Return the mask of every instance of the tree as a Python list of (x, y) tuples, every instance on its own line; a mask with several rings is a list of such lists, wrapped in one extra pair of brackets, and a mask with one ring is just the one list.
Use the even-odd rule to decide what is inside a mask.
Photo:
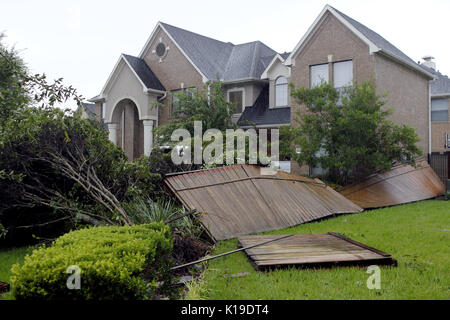
[(108, 139), (108, 135), (100, 123), (87, 119), (83, 119), (69, 110), (64, 110), (54, 107), (58, 103), (62, 104), (72, 99), (79, 105), (83, 99), (73, 87), (64, 85), (61, 78), (49, 83), (44, 75), (30, 75), (17, 53), (5, 47), (0, 43), (0, 139), (0, 220), (5, 228), (11, 229), (10, 218), (21, 216), (25, 213), (36, 217), (43, 207), (54, 213), (51, 219), (35, 220), (29, 225), (19, 225), (20, 228), (36, 227), (68, 220), (72, 226), (79, 221), (90, 224), (132, 224), (121, 203), (131, 200), (135, 196), (144, 193), (151, 196), (155, 186), (154, 181), (161, 177), (157, 174), (150, 173), (149, 168), (141, 159), (130, 163), (121, 149), (113, 145)]
[(173, 131), (180, 128), (188, 130), (193, 137), (194, 135), (194, 121), (202, 121), (202, 135), (206, 130), (214, 128), (223, 131), (232, 128), (236, 128), (236, 124), (232, 123), (232, 117), (234, 108), (232, 104), (226, 101), (222, 88), (221, 81), (208, 83), (209, 89), (206, 87), (202, 88), (197, 91), (193, 91), (193, 89), (186, 89), (190, 93), (184, 92), (176, 93), (175, 96), (178, 100), (173, 111), (175, 119), (168, 124), (160, 126), (155, 129), (155, 133), (157, 144), (161, 144), (170, 143), (170, 138)]
[(414, 129), (406, 125), (397, 125), (386, 118), (393, 112), (382, 107), (386, 104), (384, 97), (376, 95), (376, 89), (372, 82), (368, 81), (361, 84), (355, 84), (339, 91), (331, 85), (325, 83), (312, 89), (303, 88), (292, 88), (291, 94), (298, 104), (305, 104), (306, 110), (297, 112), (296, 120), (299, 124), (297, 131), (295, 142), (301, 149), (301, 153), (295, 156), (300, 165), (306, 164), (312, 167), (319, 165), (328, 172), (329, 179), (335, 183), (346, 184), (379, 170), (386, 170), (392, 167), (393, 162), (410, 163), (415, 163), (415, 159), (423, 153), (416, 145), (419, 139)]

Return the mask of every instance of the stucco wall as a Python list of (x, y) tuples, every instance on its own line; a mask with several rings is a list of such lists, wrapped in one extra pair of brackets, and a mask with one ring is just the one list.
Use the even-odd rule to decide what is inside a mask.
[[(275, 106), (275, 82), (278, 77), (283, 76), (287, 78), (288, 82), (291, 80), (290, 75), (289, 68), (283, 64), (280, 60), (277, 60), (268, 71), (267, 73), (269, 81), (269, 108), (274, 108)], [(290, 90), (288, 86), (288, 105), (290, 105)]]
[(139, 115), (140, 119), (156, 119), (158, 110), (151, 107), (156, 100), (155, 96), (144, 93), (142, 85), (128, 65), (123, 60), (119, 66), (120, 71), (115, 80), (107, 91), (107, 97), (105, 101), (106, 113), (106, 122), (117, 122), (117, 119), (112, 118), (117, 116), (113, 114), (114, 109), (121, 100), (126, 99), (132, 100), (137, 106), (139, 110)]
[(414, 71), (384, 56), (377, 54), (375, 57), (375, 77), (378, 94), (388, 93), (385, 108), (393, 108), (393, 113), (389, 118), (399, 124), (405, 124), (410, 126), (415, 129), (421, 141), (418, 144), (426, 156), (428, 153), (428, 143), (429, 100), (428, 96), (429, 88), (429, 79), (416, 71)]
[[(432, 152), (439, 152), (450, 151), (450, 150), (445, 148), (445, 135), (446, 133), (450, 134), (450, 111), (449, 113), (449, 118), (447, 122), (431, 122), (431, 136)], [(449, 106), (450, 104), (450, 97), (448, 97), (449, 101)]]
[[(161, 82), (168, 91), (179, 89), (183, 86), (185, 88), (193, 87), (200, 88), (204, 85), (200, 74), (172, 41), (166, 33), (160, 28), (158, 28), (152, 41), (149, 46), (149, 50), (145, 54), (144, 59)], [(159, 108), (159, 125), (165, 124), (171, 120), (169, 117), (169, 108), (171, 104), (171, 98), (169, 94), (162, 102), (166, 106)], [(162, 60), (161, 62), (160, 59), (156, 54), (152, 52), (161, 41), (170, 49)]]
[(263, 85), (264, 84), (253, 82), (247, 82), (247, 83), (225, 84), (223, 87), (225, 96), (228, 100), (228, 91), (230, 90), (234, 90), (243, 89), (244, 91), (244, 107), (253, 106), (253, 105), (261, 92)]

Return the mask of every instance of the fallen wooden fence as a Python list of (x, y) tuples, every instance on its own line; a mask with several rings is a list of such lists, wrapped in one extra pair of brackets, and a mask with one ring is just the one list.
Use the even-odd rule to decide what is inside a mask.
[[(324, 234), (300, 234), (287, 238), (283, 238), (279, 235), (255, 236), (244, 236), (238, 238), (240, 247), (248, 247), (245, 251), (256, 270), (261, 270), (293, 266), (307, 268), (327, 267), (357, 265), (396, 265), (396, 260), (393, 259), (391, 255), (366, 245), (347, 238), (335, 233), (330, 233)], [(265, 244), (257, 247), (249, 248), (252, 244), (278, 239), (278, 241)]]
[(200, 220), (216, 240), (233, 238), (237, 236), (285, 228), (328, 217), (338, 214), (360, 212), (364, 210), (320, 181), (300, 176), (293, 175), (278, 171), (275, 175), (261, 175), (261, 167), (252, 165), (235, 165), (232, 166), (174, 174), (167, 177), (164, 182), (182, 203), (188, 209), (206, 213), (201, 215)]
[(428, 199), (444, 194), (445, 190), (445, 186), (429, 165), (425, 162), (421, 162), (415, 167), (408, 165), (399, 165), (386, 172), (372, 175), (361, 181), (350, 185), (340, 190), (341, 194), (362, 208), (374, 208), (390, 206)]

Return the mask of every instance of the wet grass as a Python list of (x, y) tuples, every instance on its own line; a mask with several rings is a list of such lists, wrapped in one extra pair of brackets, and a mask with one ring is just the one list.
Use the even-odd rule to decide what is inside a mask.
[[(243, 252), (223, 257), (209, 262), (201, 280), (197, 283), (189, 285), (196, 289), (187, 294), (187, 298), (202, 299), (374, 299), (450, 299), (450, 202), (444, 201), (430, 200), (333, 218), (319, 222), (307, 224), (287, 229), (270, 232), (264, 234), (285, 234), (294, 233), (298, 234), (336, 232), (355, 240), (389, 253), (398, 261), (398, 267), (381, 267), (381, 290), (369, 290), (366, 284), (369, 276), (365, 267), (347, 267), (328, 269), (301, 269), (292, 268), (267, 272), (256, 272)], [(219, 242), (216, 246), (214, 254), (222, 253), (236, 248), (237, 239)], [(249, 271), (249, 275), (238, 278), (231, 278), (226, 275)]]
[[(5, 249), (0, 249), (0, 281), (8, 283), (11, 275), (10, 270), (12, 265), (18, 263), (22, 263), (26, 254), (31, 253), (33, 247), (21, 247), (3, 250)], [(10, 300), (14, 298), (10, 292), (4, 294), (0, 294), (0, 300)]]

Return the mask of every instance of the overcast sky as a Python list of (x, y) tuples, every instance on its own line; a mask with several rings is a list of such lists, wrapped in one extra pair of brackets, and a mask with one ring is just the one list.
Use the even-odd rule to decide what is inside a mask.
[(433, 55), (438, 68), (442, 73), (450, 75), (450, 43), (448, 35), (450, 28), (450, 0), (429, 0), (425, 1), (407, 0), (330, 0), (326, 1), (288, 0), (279, 1), (273, 0), (227, 0), (223, 1), (203, 0), (162, 0), (158, 1), (116, 0), (103, 1), (91, 0), (84, 1), (54, 0), (2, 0), (0, 8), (0, 32), (4, 32), (7, 37), (4, 42), (9, 46), (14, 45), (34, 73), (45, 73), (51, 78), (63, 77), (66, 83), (74, 86), (86, 98), (91, 98), (99, 93), (121, 53), (138, 55), (158, 21), (164, 22), (220, 40), (236, 44), (260, 40), (278, 52), (291, 51), (327, 3), (377, 32), (403, 51), (414, 60), (419, 61), (423, 55)]

